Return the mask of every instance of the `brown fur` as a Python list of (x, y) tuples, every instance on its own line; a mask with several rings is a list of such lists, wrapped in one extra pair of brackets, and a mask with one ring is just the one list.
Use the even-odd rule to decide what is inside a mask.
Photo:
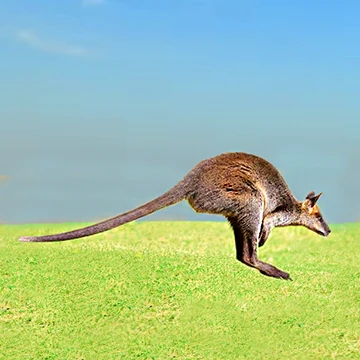
[(196, 212), (222, 215), (227, 218), (234, 231), (237, 259), (243, 263), (259, 270), (262, 274), (277, 278), (290, 279), (289, 274), (259, 260), (257, 256), (257, 246), (263, 246), (267, 239), (272, 228), (278, 226), (301, 225), (326, 237), (330, 233), (330, 229), (323, 219), (316, 203), (321, 194), (317, 195), (313, 192), (309, 193), (303, 202), (299, 202), (292, 194), (283, 178), (277, 169), (267, 161), (254, 155), (243, 153), (227, 153), (202, 161), (197, 165), (174, 187), (164, 194), (150, 202), (135, 209), (91, 226), (59, 234), (34, 237), (21, 237), (19, 241), (30, 242), (63, 241), (88, 236), (105, 231), (142, 217), (160, 209), (186, 199)]

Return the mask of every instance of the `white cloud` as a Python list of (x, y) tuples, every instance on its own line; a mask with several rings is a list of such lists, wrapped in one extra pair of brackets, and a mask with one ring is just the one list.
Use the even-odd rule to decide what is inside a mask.
[(82, 5), (85, 6), (95, 6), (104, 4), (107, 1), (103, 0), (82, 0)]
[(64, 55), (73, 56), (83, 56), (88, 54), (88, 50), (84, 48), (75, 46), (69, 44), (56, 42), (43, 38), (39, 36), (31, 30), (23, 29), (16, 29), (14, 35), (16, 40), (29, 46), (45, 52)]

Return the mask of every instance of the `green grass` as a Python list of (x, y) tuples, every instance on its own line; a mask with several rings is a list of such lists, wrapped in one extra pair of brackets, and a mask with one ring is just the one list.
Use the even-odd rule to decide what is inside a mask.
[(143, 222), (128, 224), (115, 230), (88, 238), (61, 243), (19, 243), (16, 238), (21, 235), (37, 235), (73, 229), (81, 224), (0, 226), (0, 359), (92, 359), (285, 359), (360, 359), (360, 251), (358, 238), (360, 224), (334, 225), (332, 234), (326, 239), (301, 228), (276, 229), (260, 253), (260, 258), (290, 273), (294, 281), (288, 282), (266, 277), (236, 261), (233, 236), (227, 223), (166, 222)]

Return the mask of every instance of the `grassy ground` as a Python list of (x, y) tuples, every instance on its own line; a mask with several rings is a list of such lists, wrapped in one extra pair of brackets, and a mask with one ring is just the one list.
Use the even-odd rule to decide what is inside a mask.
[(260, 253), (261, 259), (271, 263), (290, 273), (294, 281), (289, 282), (268, 278), (236, 261), (232, 233), (226, 223), (161, 222), (131, 223), (115, 230), (89, 238), (60, 243), (21, 243), (16, 240), (19, 235), (36, 235), (74, 229), (80, 224), (0, 226), (0, 358), (11, 359), (216, 359), (360, 359), (360, 273), (359, 224), (334, 225), (332, 234), (326, 239), (301, 228), (276, 229)]

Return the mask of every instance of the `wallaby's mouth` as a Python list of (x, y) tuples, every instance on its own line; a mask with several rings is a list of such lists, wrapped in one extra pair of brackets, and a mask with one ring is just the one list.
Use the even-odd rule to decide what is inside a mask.
[(320, 230), (315, 230), (316, 233), (322, 236), (327, 237), (331, 232), (331, 230), (329, 229), (327, 230), (322, 231)]

